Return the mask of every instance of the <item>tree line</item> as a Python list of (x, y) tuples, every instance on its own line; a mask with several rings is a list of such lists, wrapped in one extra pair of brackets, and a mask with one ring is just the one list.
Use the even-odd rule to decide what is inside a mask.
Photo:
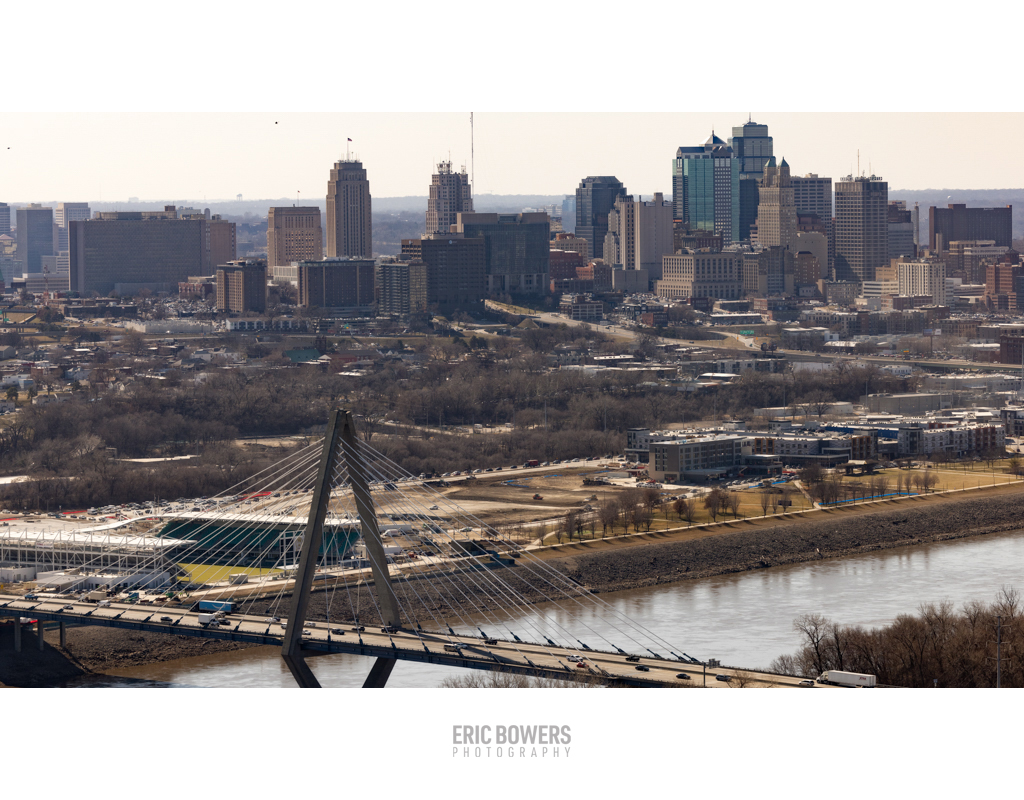
[(793, 622), (803, 644), (795, 654), (779, 656), (769, 669), (777, 673), (815, 678), (826, 670), (839, 670), (876, 675), (878, 684), (905, 687), (995, 687), (998, 667), (1002, 687), (1024, 687), (1024, 621), (1019, 594), (1015, 589), (1003, 587), (993, 603), (969, 601), (957, 611), (950, 602), (922, 605), (917, 614), (901, 614), (889, 625), (878, 628), (839, 624), (819, 614), (806, 614)]

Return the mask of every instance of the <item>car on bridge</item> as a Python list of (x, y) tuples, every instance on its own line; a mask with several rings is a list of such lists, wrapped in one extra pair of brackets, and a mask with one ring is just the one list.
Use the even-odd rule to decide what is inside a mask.
[(675, 676), (677, 679), (686, 680), (691, 680), (690, 676), (686, 673), (679, 673)]
[(646, 665), (641, 664), (637, 664), (635, 668), (637, 671), (648, 672), (650, 671), (650, 667)]

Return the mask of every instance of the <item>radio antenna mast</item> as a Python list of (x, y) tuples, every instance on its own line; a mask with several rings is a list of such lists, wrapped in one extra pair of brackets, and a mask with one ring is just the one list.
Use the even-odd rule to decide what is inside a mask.
[(470, 176), (471, 180), (471, 194), (475, 196), (475, 162), (474, 139), (474, 115), (472, 111), (470, 115), (471, 131), (471, 172)]

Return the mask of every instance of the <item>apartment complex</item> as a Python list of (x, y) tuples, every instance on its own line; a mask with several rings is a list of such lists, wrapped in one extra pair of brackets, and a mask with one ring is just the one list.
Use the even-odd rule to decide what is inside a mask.
[(359, 314), (372, 313), (374, 305), (374, 272), (375, 264), (372, 259), (342, 258), (328, 258), (318, 261), (304, 261), (298, 263), (298, 302), (300, 306), (329, 309), (344, 313)]
[(267, 276), (267, 262), (263, 260), (251, 259), (247, 260), (237, 260), (218, 266), (216, 273), (216, 306), (218, 311), (229, 313), (262, 312), (266, 310)]
[(626, 269), (646, 269), (651, 279), (661, 278), (661, 260), (663, 256), (674, 252), (673, 233), (673, 210), (671, 202), (666, 202), (662, 193), (655, 193), (652, 201), (634, 201), (631, 195), (623, 195), (618, 197), (608, 219), (608, 232), (605, 238), (604, 259), (607, 263)]

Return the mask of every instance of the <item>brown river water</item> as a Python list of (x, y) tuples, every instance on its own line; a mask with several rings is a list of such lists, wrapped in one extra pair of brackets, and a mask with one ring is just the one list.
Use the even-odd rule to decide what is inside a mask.
[[(674, 585), (599, 595), (603, 600), (685, 652), (699, 659), (718, 658), (723, 665), (750, 668), (766, 667), (777, 656), (797, 650), (801, 643), (791, 623), (805, 613), (819, 613), (844, 624), (879, 626), (890, 622), (898, 613), (914, 613), (921, 604), (950, 600), (957, 605), (970, 600), (992, 601), (1004, 585), (1024, 590), (1024, 531), (881, 551), (875, 554), (806, 563), (679, 583)], [(80, 679), (69, 686), (265, 687), (291, 687), (295, 685), (276, 648), (267, 647), (128, 668), (109, 676)], [(361, 656), (339, 654), (308, 659), (323, 687), (359, 687), (373, 662)], [(399, 661), (389, 680), (388, 687), (436, 687), (447, 676), (463, 674), (455, 668)], [(588, 630), (599, 631), (615, 643), (619, 634), (596, 614), (575, 613), (575, 620), (556, 606), (538, 607), (586, 640)], [(517, 631), (517, 619), (509, 627)]]

